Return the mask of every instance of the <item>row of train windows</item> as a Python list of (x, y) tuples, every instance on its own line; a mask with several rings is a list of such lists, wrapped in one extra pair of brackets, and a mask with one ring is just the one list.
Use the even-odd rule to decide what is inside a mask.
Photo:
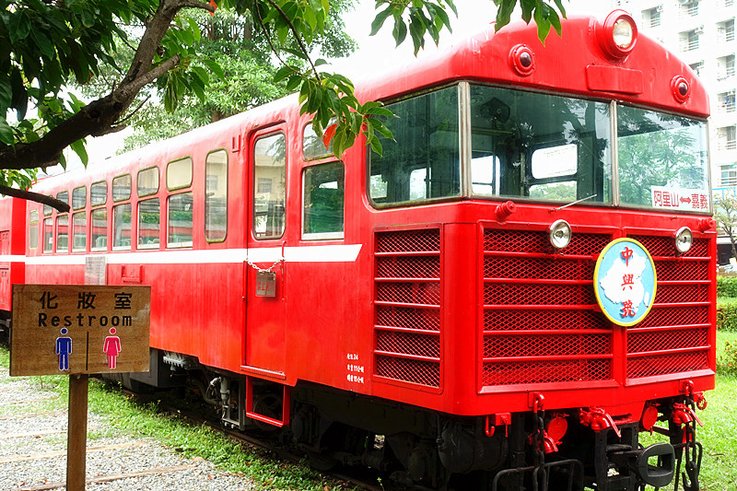
[[(65, 253), (69, 251), (69, 241), (71, 232), (71, 251), (80, 252), (87, 250), (88, 236), (91, 251), (103, 251), (108, 249), (109, 227), (112, 232), (112, 249), (130, 249), (133, 238), (131, 223), (133, 215), (133, 206), (130, 201), (132, 190), (132, 181), (130, 173), (113, 178), (112, 183), (112, 200), (114, 204), (110, 223), (106, 206), (108, 197), (108, 182), (102, 181), (91, 184), (89, 191), (89, 203), (91, 208), (88, 228), (87, 199), (87, 186), (82, 186), (72, 189), (71, 216), (71, 228), (68, 214), (58, 214), (54, 220), (51, 207), (44, 205), (42, 235), (43, 252)], [(188, 157), (168, 163), (166, 172), (167, 198), (167, 247), (188, 247), (192, 246), (193, 196), (190, 188), (192, 183), (192, 159)], [(226, 151), (218, 150), (207, 155), (205, 167), (205, 239), (210, 242), (223, 242), (227, 232), (227, 188), (228, 164)], [(159, 168), (151, 167), (138, 172), (136, 189), (138, 198), (136, 246), (140, 249), (160, 247), (160, 197), (151, 197), (159, 192)], [(39, 218), (37, 210), (31, 210), (29, 217), (29, 246), (31, 250), (37, 249), (39, 236)], [(56, 195), (58, 200), (69, 203), (69, 191), (62, 191)]]

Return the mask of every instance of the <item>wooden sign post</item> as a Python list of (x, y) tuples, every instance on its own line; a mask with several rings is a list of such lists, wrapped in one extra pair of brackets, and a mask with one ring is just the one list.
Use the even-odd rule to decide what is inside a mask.
[(10, 376), (69, 374), (69, 413), (67, 459), (67, 490), (84, 490), (86, 481), (86, 436), (89, 374), (120, 372), (146, 372), (149, 368), (150, 286), (13, 285), (13, 315), (11, 335)]

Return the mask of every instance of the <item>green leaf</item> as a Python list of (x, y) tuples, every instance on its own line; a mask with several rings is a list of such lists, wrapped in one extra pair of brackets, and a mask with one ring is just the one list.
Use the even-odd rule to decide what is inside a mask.
[(7, 111), (11, 106), (13, 96), (13, 92), (11, 82), (8, 78), (0, 77), (0, 117), (4, 118)]
[(388, 17), (391, 15), (391, 6), (388, 6), (386, 9), (378, 13), (373, 21), (371, 25), (371, 30), (370, 35), (373, 36), (378, 33)]
[(0, 142), (11, 146), (14, 142), (14, 134), (12, 128), (8, 124), (4, 117), (0, 115)]
[(83, 138), (74, 142), (70, 145), (71, 149), (75, 152), (80, 159), (83, 165), (87, 166), (89, 158), (86, 150), (85, 141)]

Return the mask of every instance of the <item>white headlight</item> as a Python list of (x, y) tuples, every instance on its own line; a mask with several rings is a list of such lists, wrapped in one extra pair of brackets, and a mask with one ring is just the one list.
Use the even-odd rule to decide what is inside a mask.
[(614, 24), (612, 32), (612, 39), (617, 47), (623, 50), (628, 50), (632, 44), (634, 39), (634, 31), (633, 26), (627, 17), (620, 17)]
[(549, 235), (550, 243), (557, 249), (565, 248), (570, 242), (572, 235), (571, 228), (567, 221), (561, 219), (552, 223), (549, 229)]
[(681, 227), (676, 233), (675, 240), (675, 244), (676, 248), (679, 253), (685, 253), (689, 251), (692, 245), (693, 241), (693, 236), (691, 230), (687, 227)]

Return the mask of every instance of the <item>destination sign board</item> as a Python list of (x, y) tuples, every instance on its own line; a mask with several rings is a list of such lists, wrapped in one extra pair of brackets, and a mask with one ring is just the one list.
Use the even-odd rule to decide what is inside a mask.
[(13, 316), (11, 334), (10, 375), (90, 374), (116, 372), (143, 372), (149, 369), (150, 286), (40, 285), (13, 285)]

